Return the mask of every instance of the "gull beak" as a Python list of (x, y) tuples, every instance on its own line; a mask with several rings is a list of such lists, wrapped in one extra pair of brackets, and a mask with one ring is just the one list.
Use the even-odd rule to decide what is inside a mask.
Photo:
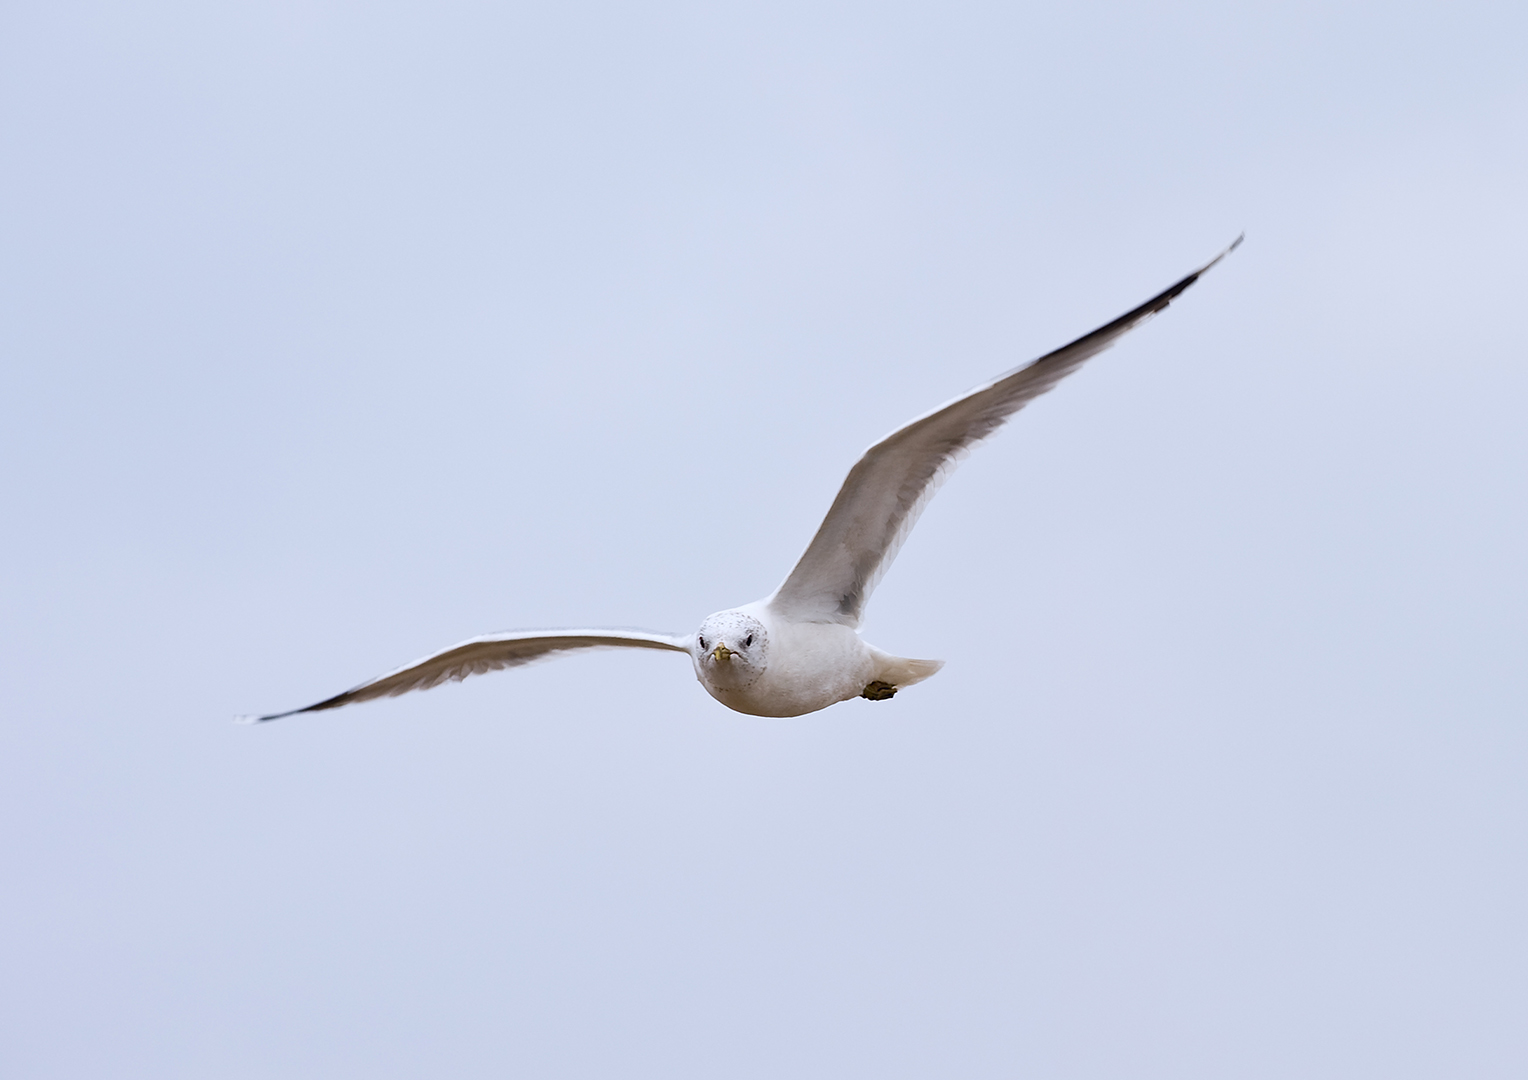
[(718, 662), (725, 661), (735, 654), (725, 644), (719, 643), (711, 654), (712, 658)]

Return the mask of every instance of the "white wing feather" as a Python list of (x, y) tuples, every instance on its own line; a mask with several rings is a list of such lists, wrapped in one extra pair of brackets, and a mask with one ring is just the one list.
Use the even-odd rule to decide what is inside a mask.
[(300, 713), (320, 711), (364, 701), (432, 688), (448, 681), (460, 681), (470, 676), (525, 665), (569, 651), (594, 648), (626, 647), (690, 652), (690, 638), (631, 630), (600, 629), (596, 630), (518, 631), (476, 637), (379, 676), (349, 690), (306, 707), (276, 714), (237, 717), (237, 722), (249, 724), (265, 722)]
[(859, 625), (866, 602), (939, 485), (973, 447), (1001, 427), (1009, 417), (1125, 334), (1163, 309), (1242, 242), (1240, 237), (1224, 252), (1161, 293), (1117, 319), (1023, 367), (1012, 370), (900, 428), (868, 449), (851, 471), (821, 526), (794, 569), (769, 601), (774, 610), (793, 620)]

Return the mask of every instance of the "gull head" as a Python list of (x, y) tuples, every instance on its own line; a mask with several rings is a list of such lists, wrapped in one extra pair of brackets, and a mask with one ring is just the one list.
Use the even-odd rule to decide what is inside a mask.
[(742, 611), (734, 609), (710, 615), (697, 631), (693, 655), (698, 678), (710, 689), (723, 691), (744, 689), (758, 679), (764, 671), (769, 645), (767, 629), (759, 619)]

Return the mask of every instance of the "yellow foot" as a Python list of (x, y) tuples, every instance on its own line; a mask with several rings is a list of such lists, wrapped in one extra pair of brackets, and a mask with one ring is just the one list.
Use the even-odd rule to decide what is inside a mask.
[(866, 686), (860, 696), (873, 701), (889, 700), (897, 693), (897, 686), (881, 681), (873, 681)]

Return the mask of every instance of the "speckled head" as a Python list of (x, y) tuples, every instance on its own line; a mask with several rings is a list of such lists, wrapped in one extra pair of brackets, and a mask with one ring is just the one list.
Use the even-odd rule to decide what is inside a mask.
[(763, 674), (767, 660), (769, 644), (766, 628), (760, 620), (739, 610), (734, 609), (713, 614), (704, 621), (697, 633), (694, 658), (697, 675), (701, 682), (714, 691), (740, 690), (752, 684)]

